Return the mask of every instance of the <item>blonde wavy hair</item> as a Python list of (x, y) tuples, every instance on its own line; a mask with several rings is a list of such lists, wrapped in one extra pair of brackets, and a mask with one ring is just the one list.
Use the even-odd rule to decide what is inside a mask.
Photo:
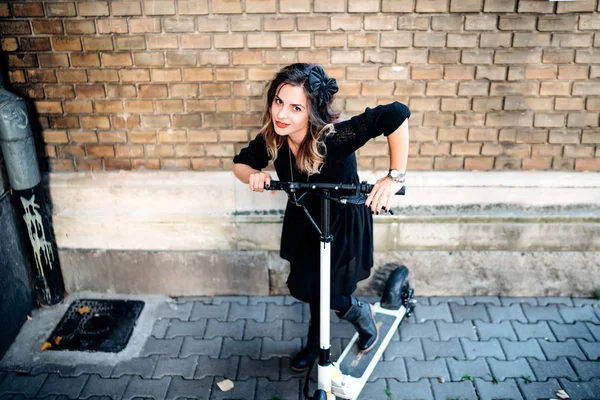
[(261, 117), (261, 133), (265, 140), (269, 157), (273, 160), (277, 159), (279, 149), (288, 138), (276, 134), (271, 115), (271, 107), (278, 89), (283, 83), (303, 88), (308, 101), (308, 109), (309, 122), (308, 133), (299, 147), (296, 157), (297, 166), (300, 171), (309, 175), (319, 174), (324, 163), (327, 150), (324, 141), (326, 136), (335, 132), (333, 124), (340, 116), (331, 107), (331, 102), (320, 107), (318, 97), (305, 85), (311, 70), (316, 65), (303, 63), (296, 63), (287, 66), (280, 70), (268, 86), (267, 91), (265, 111)]

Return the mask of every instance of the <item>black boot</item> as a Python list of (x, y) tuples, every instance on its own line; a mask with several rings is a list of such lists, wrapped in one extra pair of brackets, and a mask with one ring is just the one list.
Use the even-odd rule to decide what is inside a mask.
[(314, 325), (311, 320), (309, 326), (306, 345), (294, 358), (291, 363), (291, 367), (294, 371), (301, 372), (307, 370), (317, 359), (319, 352), (319, 333), (318, 322)]
[(344, 315), (337, 314), (339, 317), (352, 323), (359, 334), (359, 338), (357, 342), (359, 350), (366, 352), (372, 349), (376, 343), (378, 338), (378, 328), (375, 322), (375, 313), (372, 306), (370, 304), (362, 302), (353, 296), (351, 299), (351, 305)]

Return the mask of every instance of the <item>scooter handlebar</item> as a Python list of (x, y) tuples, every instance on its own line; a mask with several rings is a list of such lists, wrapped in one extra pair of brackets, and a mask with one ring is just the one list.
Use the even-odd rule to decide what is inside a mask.
[[(282, 190), (288, 192), (294, 192), (298, 190), (313, 190), (311, 191), (327, 190), (331, 192), (335, 192), (356, 193), (357, 189), (362, 193), (367, 194), (371, 192), (374, 186), (365, 182), (358, 184), (327, 183), (288, 182), (277, 181), (271, 181), (269, 185), (265, 184), (265, 190)], [(405, 195), (406, 187), (404, 185), (395, 195)]]

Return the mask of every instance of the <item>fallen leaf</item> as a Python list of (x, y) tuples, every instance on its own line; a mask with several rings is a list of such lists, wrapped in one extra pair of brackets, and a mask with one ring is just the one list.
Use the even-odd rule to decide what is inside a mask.
[(565, 400), (570, 398), (568, 394), (563, 390), (559, 390), (556, 394), (560, 399)]
[(55, 336), (54, 342), (57, 346), (59, 345), (62, 339), (62, 337), (61, 336), (57, 336), (56, 338)]
[(217, 381), (217, 386), (224, 392), (226, 392), (232, 389), (233, 389), (234, 385), (232, 381), (228, 379), (225, 379), (225, 380), (218, 382)]
[(53, 346), (52, 345), (52, 344), (48, 342), (44, 342), (44, 343), (41, 348), (41, 351), (45, 351)]
[(441, 377), (439, 377), (438, 380), (440, 383), (444, 383), (445, 382), (445, 378)]
[(27, 317), (27, 321), (28, 319), (29, 321), (33, 319), (28, 315)]
[(86, 314), (90, 312), (90, 308), (87, 306), (83, 306), (85, 307), (81, 307), (78, 311), (81, 315)]

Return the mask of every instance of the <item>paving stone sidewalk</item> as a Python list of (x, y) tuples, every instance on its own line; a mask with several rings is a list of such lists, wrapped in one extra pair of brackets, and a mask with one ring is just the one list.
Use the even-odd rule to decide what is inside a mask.
[[(563, 298), (429, 297), (420, 297), (412, 318), (403, 322), (360, 396), (359, 400), (446, 399), (480, 400), (495, 399), (558, 399), (556, 392), (562, 389), (573, 399), (600, 399), (600, 302), (590, 299)], [(39, 364), (27, 371), (0, 370), (0, 399), (134, 399), (138, 398), (224, 400), (301, 400), (304, 375), (290, 370), (290, 355), (295, 354), (303, 343), (309, 317), (308, 307), (290, 297), (197, 297), (179, 299), (160, 308), (151, 334), (137, 357), (111, 365), (60, 365)], [(354, 333), (351, 325), (332, 316), (332, 333), (333, 357), (338, 356)], [(226, 378), (233, 381), (234, 389), (222, 392), (216, 384)]]

